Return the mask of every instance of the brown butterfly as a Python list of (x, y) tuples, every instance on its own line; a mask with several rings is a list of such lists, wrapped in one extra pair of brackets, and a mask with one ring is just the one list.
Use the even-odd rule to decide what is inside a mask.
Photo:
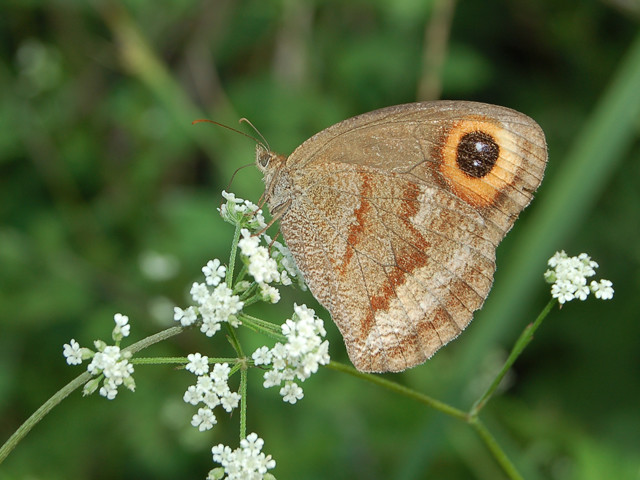
[(539, 126), (527, 116), (505, 107), (462, 101), (439, 101), (392, 106), (348, 119), (326, 129), (307, 140), (287, 158), (267, 150), (262, 144), (257, 147), (257, 164), (264, 176), (266, 201), (312, 293), (329, 312), (344, 338), (349, 356), (357, 370), (370, 372), (401, 371), (424, 362), (465, 328), (485, 300), (493, 282), (496, 247), (531, 200), (542, 179), (547, 157), (545, 138)]

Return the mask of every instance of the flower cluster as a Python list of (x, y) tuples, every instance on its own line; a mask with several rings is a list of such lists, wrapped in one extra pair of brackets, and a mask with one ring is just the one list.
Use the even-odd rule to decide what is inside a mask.
[(238, 246), (242, 255), (243, 260), (247, 266), (249, 273), (259, 285), (275, 282), (281, 283), (285, 285), (290, 285), (291, 283), (286, 274), (286, 270), (283, 270), (283, 275), (280, 274), (276, 260), (271, 258), (268, 247), (260, 246), (260, 237), (252, 235), (248, 229), (242, 229), (241, 234), (242, 238), (238, 241)]
[[(264, 377), (264, 387), (280, 386), (280, 394), (285, 402), (295, 403), (303, 397), (303, 390), (298, 386), (329, 361), (328, 348), (323, 322), (308, 307), (295, 305), (292, 318), (279, 327), (246, 314), (244, 308), (258, 302), (278, 303), (281, 294), (275, 286), (296, 284), (305, 289), (304, 281), (288, 248), (263, 233), (267, 227), (261, 210), (251, 202), (236, 198), (234, 194), (223, 192), (226, 203), (219, 208), (223, 218), (236, 226), (236, 246), (231, 250), (238, 253), (241, 267), (236, 274), (233, 270), (234, 261), (225, 266), (217, 259), (209, 261), (202, 269), (204, 280), (193, 283), (190, 292), (193, 303), (185, 308), (174, 307), (174, 320), (184, 327), (196, 326), (208, 337), (214, 336), (225, 322), (230, 328), (229, 337), (239, 356), (243, 356), (234, 329), (244, 324), (253, 330), (273, 335), (280, 329), (286, 340), (270, 348), (264, 346), (256, 350), (252, 356), (254, 365), (268, 367)], [(202, 431), (210, 430), (217, 422), (215, 408), (219, 406), (229, 413), (244, 404), (245, 400), (240, 394), (229, 387), (229, 377), (247, 364), (243, 359), (232, 365), (228, 363), (215, 363), (201, 353), (191, 353), (184, 368), (196, 376), (196, 381), (186, 389), (182, 400), (198, 409), (191, 419), (191, 425)], [(82, 347), (73, 339), (63, 347), (68, 364), (78, 364), (90, 359), (87, 369), (94, 377), (84, 386), (85, 395), (99, 389), (100, 394), (110, 399), (115, 398), (120, 384), (134, 391), (133, 369), (130, 352), (120, 350), (120, 341), (129, 335), (130, 329), (127, 316), (116, 314), (114, 318), (116, 324), (112, 334), (115, 344), (109, 345), (102, 341), (94, 342), (97, 351)], [(221, 444), (212, 448), (213, 460), (222, 466), (209, 472), (209, 479), (274, 479), (268, 470), (275, 468), (275, 460), (262, 453), (263, 441), (253, 432), (242, 440), (239, 448), (234, 450)], [(246, 426), (243, 422), (240, 430), (245, 431)], [(247, 417), (242, 413), (241, 422)]]
[(267, 226), (262, 213), (258, 206), (247, 200), (238, 199), (233, 193), (223, 191), (222, 196), (228, 201), (219, 208), (220, 215), (226, 222), (248, 228), (252, 231), (262, 231)]
[(85, 360), (91, 360), (86, 369), (94, 378), (85, 384), (83, 391), (84, 395), (92, 394), (100, 386), (99, 393), (111, 401), (116, 397), (119, 386), (123, 385), (131, 391), (135, 391), (135, 382), (132, 376), (134, 369), (130, 362), (131, 354), (120, 349), (119, 342), (129, 335), (130, 329), (127, 316), (118, 313), (114, 315), (115, 326), (112, 333), (112, 337), (117, 344), (108, 346), (104, 341), (96, 340), (94, 344), (97, 351), (81, 346), (73, 339), (63, 347), (63, 353), (69, 365), (79, 365)]
[(237, 408), (241, 397), (237, 392), (232, 392), (228, 385), (228, 380), (231, 369), (227, 363), (215, 364), (210, 373), (208, 359), (209, 358), (198, 353), (188, 355), (189, 362), (185, 368), (198, 376), (196, 385), (189, 386), (183, 397), (185, 402), (195, 406), (202, 404), (197, 413), (193, 415), (191, 424), (202, 432), (211, 429), (217, 422), (213, 409), (220, 404), (225, 411), (230, 413), (233, 409)]
[[(244, 303), (225, 283), (219, 283), (211, 292), (206, 284), (202, 283), (194, 283), (190, 292), (194, 301), (199, 305), (197, 311), (200, 315), (202, 321), (200, 329), (206, 336), (211, 337), (219, 330), (221, 322), (228, 322), (231, 326), (236, 327), (241, 324), (236, 315), (242, 310)], [(191, 309), (189, 317), (198, 318), (192, 314), (196, 312), (195, 307), (189, 307)], [(182, 325), (185, 326), (185, 314), (180, 319)], [(174, 318), (178, 315), (179, 309), (176, 308)]]
[(552, 297), (558, 299), (559, 303), (563, 304), (574, 299), (585, 300), (591, 292), (599, 299), (606, 300), (613, 298), (612, 282), (608, 280), (592, 281), (587, 286), (587, 278), (594, 276), (598, 265), (585, 252), (576, 257), (570, 257), (562, 250), (549, 259), (548, 264), (551, 268), (544, 273), (545, 281), (552, 284), (551, 291)]
[(315, 312), (307, 307), (295, 305), (293, 319), (288, 319), (282, 326), (282, 332), (287, 339), (286, 343), (277, 343), (271, 350), (265, 346), (258, 348), (251, 357), (256, 365), (271, 365), (271, 369), (264, 374), (264, 387), (267, 388), (278, 385), (282, 385), (280, 390), (283, 400), (292, 404), (303, 398), (303, 389), (295, 382), (296, 378), (302, 383), (318, 370), (319, 365), (329, 364), (328, 342), (323, 339), (326, 334), (322, 320), (315, 316)]
[[(246, 271), (252, 278), (253, 282), (238, 278), (232, 290), (229, 282), (225, 282), (227, 272), (226, 267), (217, 259), (209, 261), (202, 270), (205, 276), (205, 283), (193, 283), (190, 293), (196, 305), (183, 309), (179, 307), (174, 307), (174, 320), (179, 321), (182, 326), (188, 326), (200, 321), (200, 330), (211, 338), (221, 327), (221, 323), (226, 322), (236, 329), (242, 323), (238, 317), (245, 304), (245, 300), (257, 292), (258, 299), (271, 303), (277, 303), (280, 299), (280, 292), (271, 284), (292, 285), (293, 279), (303, 286), (302, 275), (298, 270), (288, 249), (280, 243), (273, 241), (265, 234), (256, 235), (251, 233), (255, 229), (266, 227), (261, 210), (251, 202), (239, 199), (230, 193), (222, 192), (227, 201), (220, 209), (221, 213), (226, 220), (241, 227), (241, 237), (238, 243), (241, 259), (246, 267)], [(263, 240), (270, 246), (260, 245)]]
[(265, 455), (262, 451), (264, 442), (256, 433), (252, 433), (240, 442), (240, 447), (234, 450), (227, 446), (220, 444), (212, 448), (213, 460), (223, 467), (214, 469), (209, 473), (208, 480), (219, 480), (223, 478), (227, 480), (261, 480), (264, 478), (274, 478), (267, 471), (274, 468), (276, 463), (270, 455)]

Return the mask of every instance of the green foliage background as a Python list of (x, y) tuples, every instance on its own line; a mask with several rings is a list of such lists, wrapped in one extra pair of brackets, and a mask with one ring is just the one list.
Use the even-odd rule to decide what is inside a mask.
[[(640, 299), (640, 121), (640, 4), (636, 1), (541, 0), (464, 2), (413, 0), (340, 1), (336, 0), (94, 1), (3, 1), (0, 28), (0, 438), (4, 441), (39, 405), (80, 371), (65, 365), (61, 345), (73, 337), (86, 346), (95, 338), (108, 338), (115, 311), (130, 315), (133, 341), (171, 324), (171, 305), (185, 305), (189, 287), (209, 258), (227, 258), (232, 231), (216, 214), (222, 192), (237, 166), (253, 161), (253, 142), (224, 129), (190, 122), (203, 116), (235, 127), (239, 117), (248, 117), (277, 152), (288, 153), (315, 132), (350, 116), (384, 106), (417, 100), (421, 78), (441, 81), (441, 98), (478, 100), (512, 107), (535, 118), (547, 133), (550, 157), (547, 176), (534, 201), (499, 250), (496, 283), (485, 308), (462, 336), (425, 365), (391, 378), (466, 409), (524, 326), (534, 318), (549, 296), (542, 279), (545, 259), (561, 248), (574, 255), (586, 250), (602, 265), (598, 274), (615, 282), (614, 301), (570, 304), (552, 314), (515, 367), (509, 388), (483, 411), (483, 419), (527, 479), (640, 479)], [(275, 473), (279, 479), (496, 479), (504, 477), (480, 441), (466, 425), (360, 381), (329, 371), (322, 371), (305, 384), (305, 399), (295, 406), (285, 405), (274, 390), (264, 391), (259, 373), (249, 375), (248, 430), (260, 433), (278, 463)], [(122, 392), (114, 402), (75, 393), (30, 433), (0, 468), (0, 479), (203, 478), (212, 465), (209, 448), (220, 442), (236, 446), (238, 418), (220, 416), (218, 427), (203, 435), (188, 425), (193, 410), (180, 400), (192, 376), (172, 369), (140, 366), (136, 368), (137, 393)], [(194, 333), (184, 335), (144, 355), (231, 354), (222, 337), (212, 344)], [(159, 281), (143, 273), (140, 260), (156, 252), (178, 261), (176, 275)], [(257, 169), (248, 168), (234, 178), (233, 192), (256, 202), (263, 189)], [(308, 295), (287, 295), (279, 305), (258, 314), (277, 322), (290, 315), (293, 300), (318, 306)], [(325, 312), (333, 359), (347, 361), (338, 332)], [(425, 49), (425, 31), (444, 41), (442, 66)], [(447, 38), (446, 6), (456, 9)]]

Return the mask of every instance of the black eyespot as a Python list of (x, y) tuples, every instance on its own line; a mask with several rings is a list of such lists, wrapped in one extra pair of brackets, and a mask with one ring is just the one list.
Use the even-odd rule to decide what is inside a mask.
[(499, 147), (491, 135), (480, 131), (475, 131), (465, 134), (460, 140), (457, 147), (456, 161), (459, 168), (468, 175), (475, 178), (481, 178), (487, 175), (493, 168), (499, 156), (500, 151)]

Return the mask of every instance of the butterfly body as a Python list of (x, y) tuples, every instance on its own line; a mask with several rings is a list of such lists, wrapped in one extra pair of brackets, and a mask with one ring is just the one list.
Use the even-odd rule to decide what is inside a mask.
[(258, 147), (257, 164), (263, 173), (266, 187), (265, 196), (273, 215), (279, 218), (282, 233), (312, 293), (328, 311), (343, 335), (351, 361), (360, 371), (400, 371), (424, 362), (468, 325), (475, 310), (481, 307), (491, 287), (495, 266), (495, 249), (523, 208), (529, 203), (542, 178), (546, 161), (546, 147), (543, 133), (534, 121), (508, 108), (476, 103), (440, 101), (401, 105), (378, 110), (340, 122), (311, 137), (286, 158)]

